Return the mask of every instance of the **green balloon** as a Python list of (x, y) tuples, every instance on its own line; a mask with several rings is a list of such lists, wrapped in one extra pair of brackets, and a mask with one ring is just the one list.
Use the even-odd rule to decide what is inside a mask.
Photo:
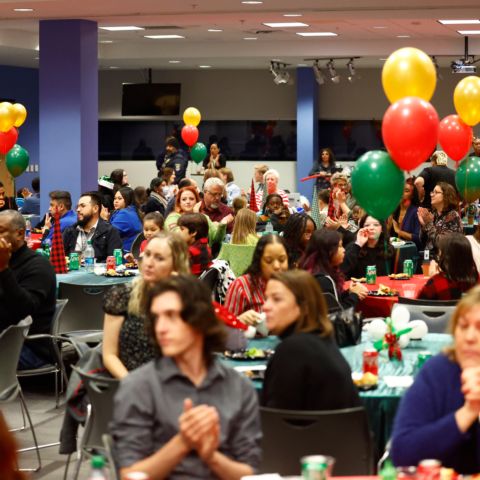
[(207, 150), (206, 146), (202, 143), (201, 142), (197, 142), (191, 149), (190, 151), (190, 155), (193, 161), (198, 164), (202, 162), (205, 158), (207, 155)]
[(404, 176), (403, 171), (398, 168), (387, 152), (377, 150), (367, 152), (357, 160), (351, 177), (352, 191), (360, 206), (370, 215), (380, 220), (386, 220), (399, 204), (403, 194), (404, 186)]
[(6, 155), (6, 165), (8, 170), (13, 177), (17, 177), (25, 171), (29, 164), (29, 155), (28, 151), (16, 143), (8, 152)]
[(456, 183), (458, 191), (463, 199), (468, 202), (473, 202), (480, 197), (480, 157), (468, 157), (459, 164), (456, 174)]

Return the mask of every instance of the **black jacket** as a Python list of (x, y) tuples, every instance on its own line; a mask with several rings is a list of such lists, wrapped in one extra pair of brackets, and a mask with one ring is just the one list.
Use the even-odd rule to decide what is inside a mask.
[[(97, 261), (101, 262), (105, 262), (107, 257), (113, 255), (113, 249), (122, 249), (122, 242), (118, 230), (107, 222), (100, 218), (97, 225), (95, 232), (92, 238), (92, 243)], [(78, 223), (66, 228), (63, 233), (63, 240), (66, 256), (75, 251), (78, 234), (79, 233), (77, 229)]]
[(335, 285), (333, 278), (328, 275), (321, 273), (314, 275), (314, 276), (317, 281), (322, 289), (323, 293), (330, 293), (345, 310), (351, 307), (355, 307), (359, 299), (358, 295), (347, 290), (342, 292), (338, 292)]
[[(52, 266), (46, 258), (31, 250), (24, 244), (20, 249), (12, 254), (9, 264), (9, 268), (0, 273), (0, 331), (30, 315), (33, 321), (28, 334), (50, 333), (51, 324), (55, 310), (56, 298), (56, 277)], [(46, 359), (49, 359), (49, 339), (45, 342), (39, 341), (29, 342), (29, 347), (36, 353)]]

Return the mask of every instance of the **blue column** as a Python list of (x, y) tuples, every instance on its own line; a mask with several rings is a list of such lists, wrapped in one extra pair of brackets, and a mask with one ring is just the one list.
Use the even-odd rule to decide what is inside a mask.
[(40, 134), (39, 142), (41, 190), (41, 213), (46, 212), (49, 204), (48, 192), (55, 190), (66, 190), (71, 193), (74, 206), (83, 191), (97, 189), (98, 165), (98, 93), (97, 22), (82, 20), (46, 20), (40, 22), (39, 124)]
[(318, 85), (315, 80), (313, 69), (306, 67), (299, 67), (297, 70), (297, 157), (296, 170), (298, 186), (298, 191), (310, 200), (311, 198), (314, 184), (313, 180), (302, 183), (299, 180), (307, 175), (312, 167), (313, 162), (318, 156)]

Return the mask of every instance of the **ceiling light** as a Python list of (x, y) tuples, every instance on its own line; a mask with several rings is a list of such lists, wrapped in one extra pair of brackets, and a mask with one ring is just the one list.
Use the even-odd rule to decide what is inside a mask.
[(287, 84), (290, 79), (290, 74), (286, 70), (286, 64), (272, 61), (270, 63), (270, 70), (274, 78), (274, 83), (277, 85)]
[(180, 35), (173, 34), (171, 35), (147, 35), (143, 36), (146, 38), (155, 39), (185, 39), (185, 37)]
[(349, 73), (347, 78), (350, 83), (352, 83), (355, 81), (356, 75), (356, 71), (353, 61), (354, 63), (354, 59), (352, 57), (348, 62), (346, 66), (347, 66), (348, 72)]
[(480, 20), (478, 19), (466, 19), (464, 20), (438, 20), (438, 22), (444, 25), (463, 25), (476, 24), (480, 24)]
[(253, 0), (245, 0), (240, 3), (244, 4), (251, 5), (256, 5), (263, 4), (263, 1)]
[(389, 27), (385, 26), (373, 26), (374, 29), (386, 29)]
[(99, 27), (100, 29), (110, 31), (131, 31), (144, 30), (144, 28), (143, 27), (131, 26), (111, 26), (109, 27)]
[(119, 69), (119, 67), (117, 66), (109, 66), (109, 69)]
[(308, 67), (308, 65), (304, 63), (299, 63), (298, 62), (297, 67)]
[(307, 37), (324, 37), (333, 36), (337, 36), (339, 35), (333, 32), (296, 32), (297, 35)]
[(304, 15), (300, 14), (283, 14), (284, 17), (301, 17)]
[(243, 40), (257, 40), (257, 37), (244, 37)]
[(457, 32), (462, 35), (480, 35), (480, 30), (458, 30)]
[(411, 36), (409, 35), (397, 35), (397, 38), (411, 38)]
[(330, 79), (333, 83), (338, 84), (340, 81), (340, 77), (337, 73), (334, 64), (333, 59), (330, 59), (326, 66), (327, 67), (330, 78)]
[(114, 42), (111, 40), (100, 40), (99, 43), (104, 44), (110, 44)]
[(33, 49), (36, 51), (40, 51), (40, 46), (38, 45)]
[(172, 64), (177, 64), (182, 62), (178, 60), (177, 60), (169, 60), (169, 63)]
[(223, 32), (223, 30), (221, 29), (209, 29), (206, 31), (211, 32), (215, 32), (215, 33), (219, 32)]
[(211, 65), (199, 65), (199, 68), (206, 69), (211, 68)]
[(13, 11), (18, 12), (32, 12), (35, 10), (31, 8), (14, 8)]
[(316, 60), (313, 65), (313, 70), (316, 82), (320, 85), (324, 84), (326, 80), (326, 75), (322, 72), (318, 62), (318, 60)]
[(294, 28), (305, 27), (309, 27), (309, 25), (302, 22), (281, 22), (265, 23), (264, 21), (263, 25), (273, 28)]

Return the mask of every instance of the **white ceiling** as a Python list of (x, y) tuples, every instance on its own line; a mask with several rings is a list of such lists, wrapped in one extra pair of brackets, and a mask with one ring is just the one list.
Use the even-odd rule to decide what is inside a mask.
[[(441, 64), (448, 65), (452, 59), (463, 55), (464, 48), (463, 37), (457, 33), (457, 29), (475, 29), (480, 30), (480, 26), (446, 26), (438, 23), (437, 19), (459, 19), (480, 18), (480, 0), (458, 0), (457, 4), (449, 0), (418, 1), (414, 0), (266, 0), (260, 5), (243, 5), (240, 0), (40, 0), (10, 1), (0, 0), (0, 64), (23, 66), (38, 66), (38, 34), (39, 20), (54, 19), (81, 19), (94, 20), (101, 26), (133, 25), (146, 27), (149, 31), (119, 32), (99, 31), (99, 61), (101, 68), (116, 67), (126, 69), (148, 68), (163, 69), (192, 69), (204, 64), (219, 69), (267, 68), (270, 59), (278, 59), (295, 66), (307, 58), (357, 56), (362, 57), (357, 66), (381, 67), (383, 59), (393, 51), (404, 46), (416, 46), (431, 55), (438, 56)], [(309, 24), (309, 28), (287, 29), (271, 29), (262, 22), (299, 21)], [(307, 38), (296, 35), (296, 31), (331, 31), (337, 33), (338, 37), (322, 38)], [(175, 40), (155, 40), (144, 38), (144, 34), (180, 34), (187, 38)], [(480, 54), (480, 37), (470, 37), (470, 54)], [(17, 13), (13, 8), (34, 8), (33, 12)], [(300, 13), (300, 18), (285, 18), (283, 14)], [(207, 32), (209, 28), (222, 29), (217, 33)], [(169, 60), (178, 60), (182, 63), (170, 64)], [(243, 40), (253, 36), (258, 40)], [(410, 38), (397, 38), (406, 34)]]

